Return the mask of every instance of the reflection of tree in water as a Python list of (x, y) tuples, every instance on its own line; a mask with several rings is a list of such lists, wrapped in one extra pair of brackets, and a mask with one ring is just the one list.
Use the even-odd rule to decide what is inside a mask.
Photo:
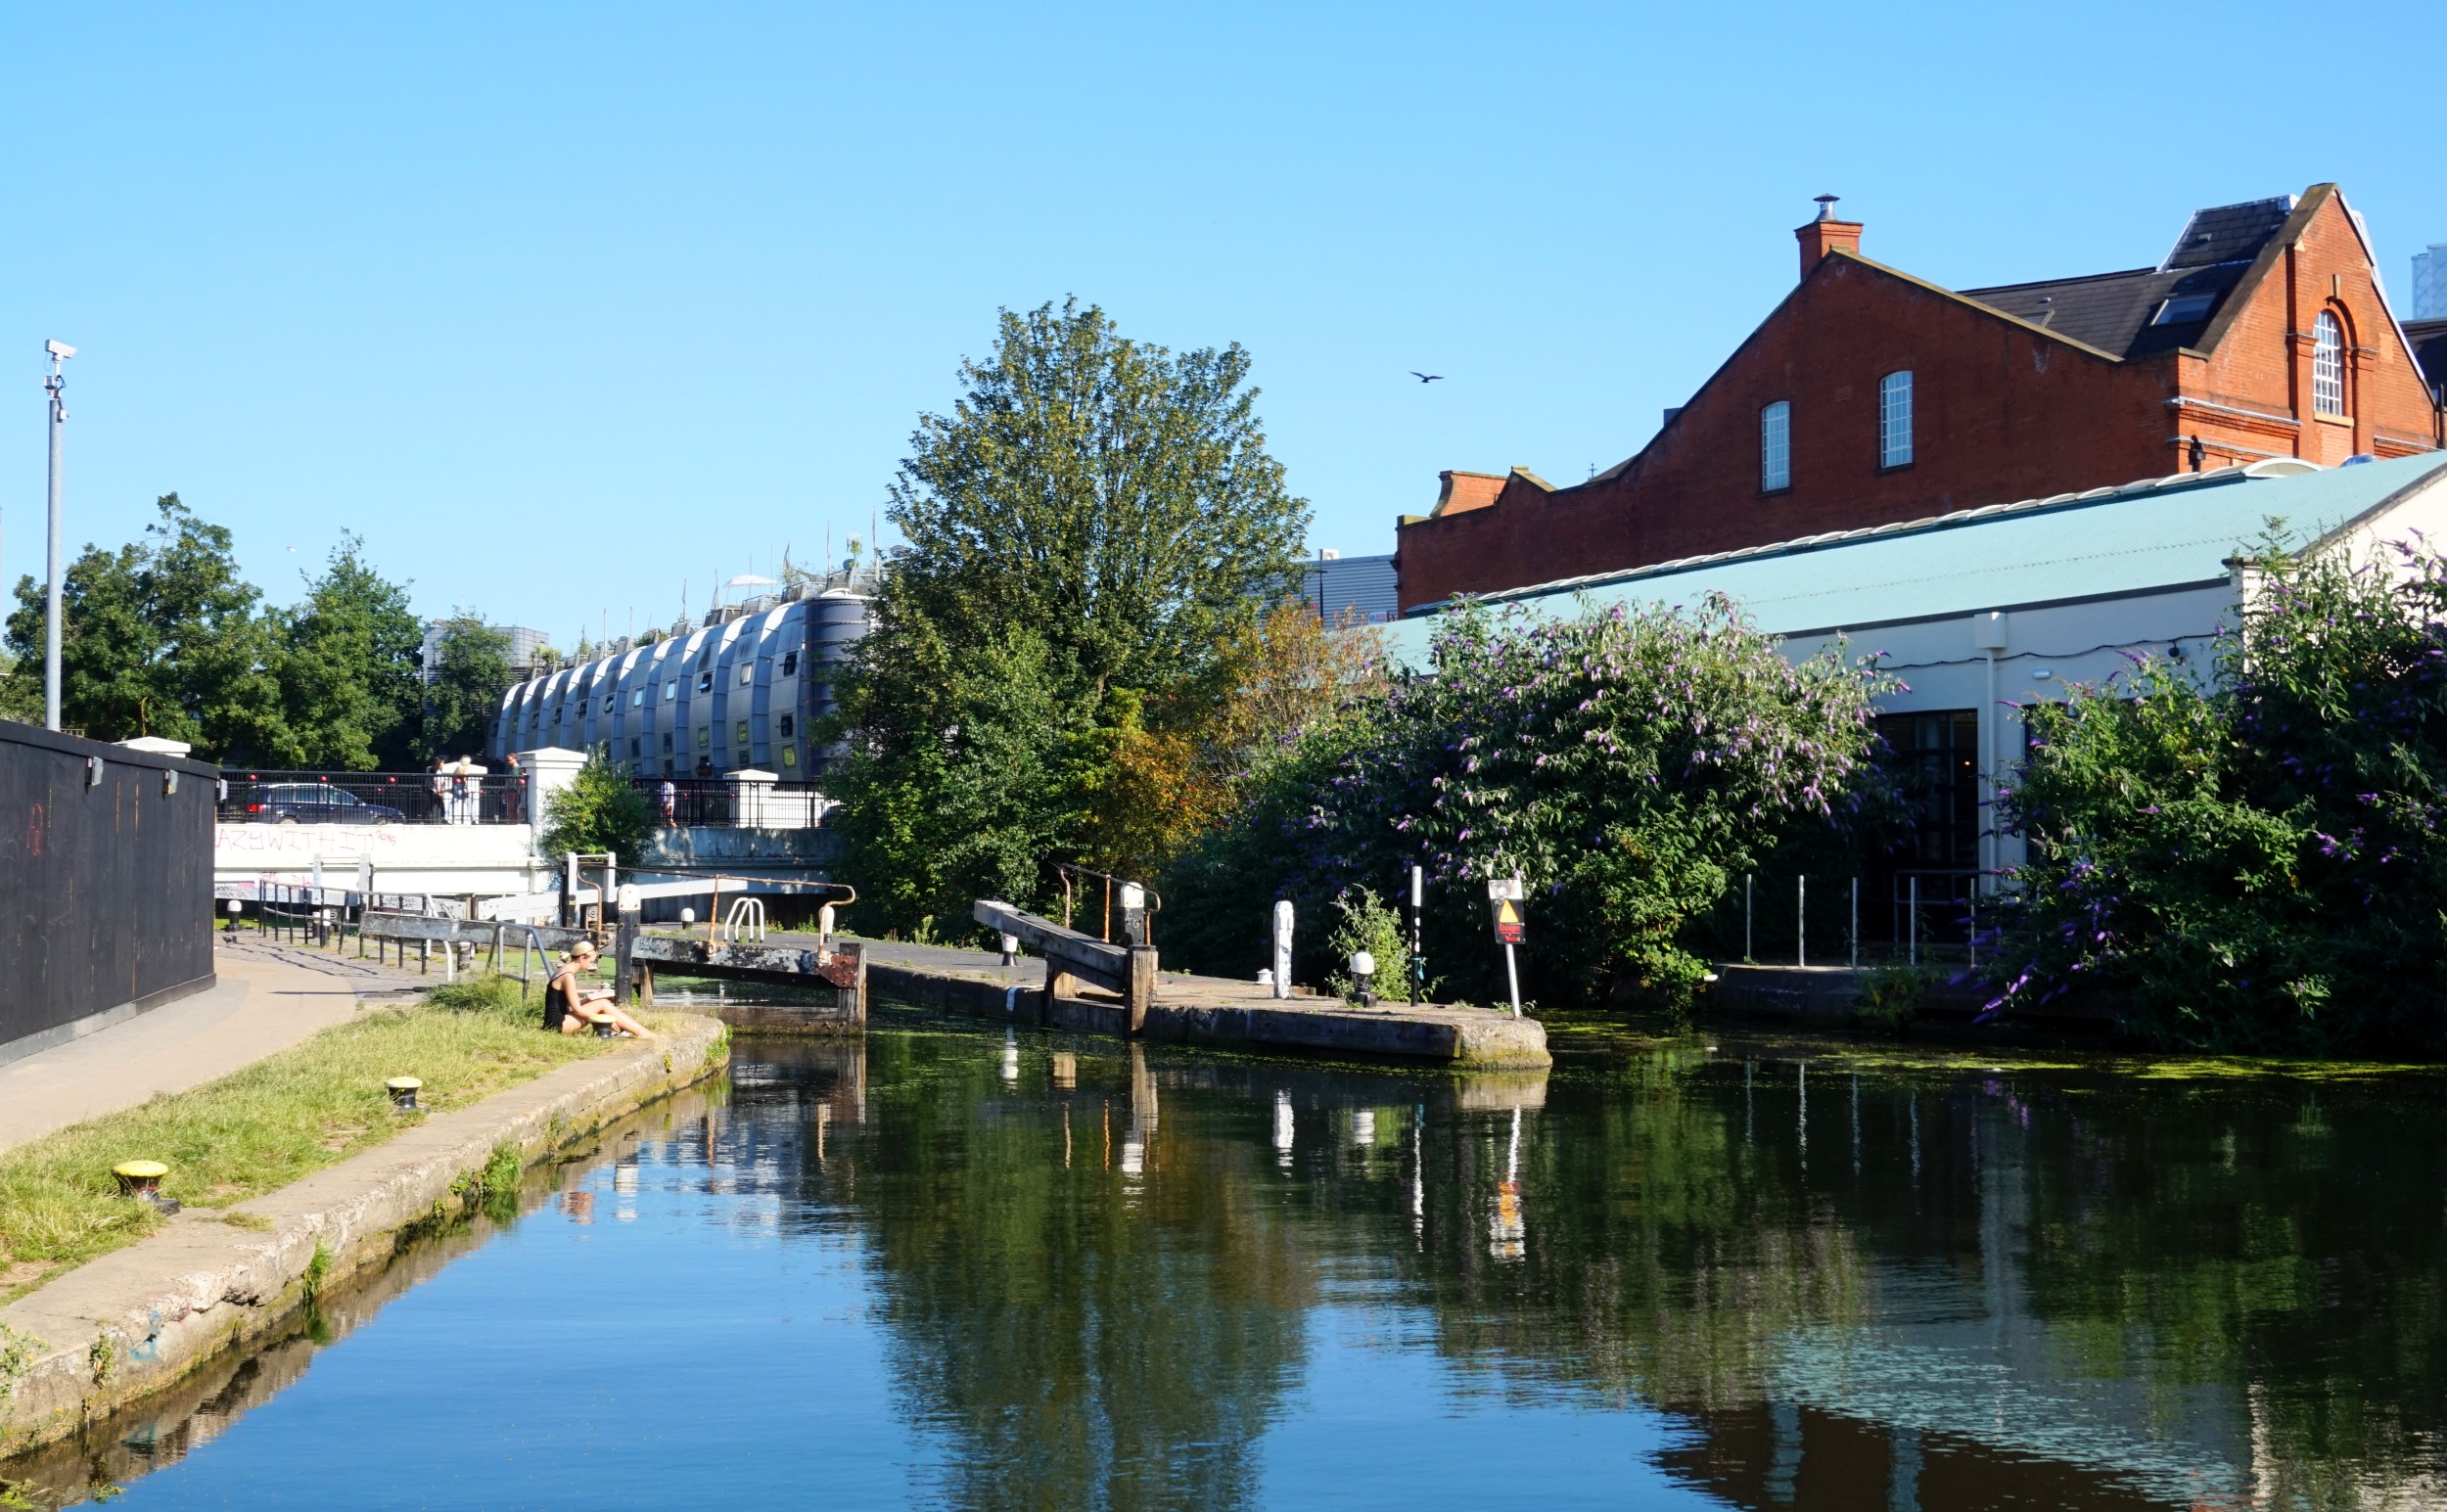
[[(1140, 1180), (1124, 1174), (1135, 1100), (1118, 1046), (1082, 1059), (1076, 1091), (1049, 1093), (1039, 1048), (1017, 1093), (1002, 1086), (998, 1045), (972, 1037), (877, 1035), (864, 1127), (837, 1112), (823, 1196), (850, 1211), (871, 1251), (910, 1409), (948, 1438), (947, 1498), (966, 1504), (1141, 1505), (1250, 1500), (1257, 1440), (1301, 1364), (1302, 1321), (1325, 1273), (1373, 1278), (1378, 1300), (1426, 1309), (1433, 1342), (1470, 1386), (1501, 1399), (1660, 1405), (1695, 1430), (1663, 1463), (1731, 1506), (1988, 1508), (2006, 1486), (2047, 1504), (2107, 1511), (2166, 1505), (2176, 1485), (2197, 1486), (2201, 1504), (2434, 1505), (2437, 1436), (2447, 1424), (2445, 1155), (2418, 1136), (2428, 1084), (2158, 1083), (2063, 1074), (1851, 1076), (1833, 1065), (1664, 1056), (1523, 1088), (1251, 1061), (1159, 1057), (1166, 1106)], [(1516, 1209), (1501, 1194), (1515, 1106), (1522, 1114)]]
[(1136, 1101), (1143, 1122), (1153, 1099), (1111, 1060), (1082, 1058), (1078, 1089), (1048, 1098), (1032, 1064), (1032, 1093), (1001, 1096), (997, 1060), (974, 1039), (874, 1034), (869, 1041), (869, 1098), (854, 1181), (840, 1181), (832, 1197), (856, 1212), (879, 1277), (883, 1316), (898, 1342), (892, 1367), (917, 1417), (953, 1439), (946, 1499), (962, 1506), (1233, 1506), (1255, 1493), (1255, 1446), (1303, 1356), (1303, 1313), (1313, 1295), (1312, 1267), (1250, 1191), (1262, 1147), (1209, 1138), (1166, 1137), (1159, 1118), (1136, 1179), (1122, 1172)]
[[(2434, 1141), (2406, 1138), (2428, 1093), (2388, 1086), (2265, 1081), (2239, 1087), (2050, 1076), (1870, 1081), (1786, 1063), (1680, 1069), (1667, 1058), (1624, 1070), (1610, 1087), (1559, 1078), (1524, 1148), (1525, 1245), (1517, 1263), (1493, 1262), (1486, 1243), (1495, 1127), (1432, 1123), (1424, 1140), (1428, 1212), (1416, 1282), (1434, 1297), (1440, 1347), (1501, 1391), (1578, 1390), (1604, 1401), (1643, 1399), (1691, 1416), (1704, 1440), (1685, 1455), (1691, 1478), (1743, 1504), (1816, 1504), (1801, 1443), (1861, 1485), (1860, 1420), (1900, 1425), (1875, 1471), (1911, 1482), (1911, 1506), (1987, 1505), (1952, 1496), (1967, 1465), (2101, 1465), (2071, 1506), (2138, 1506), (2134, 1485), (2170, 1488), (2195, 1467), (2221, 1468), (2263, 1504), (2359, 1507), (2380, 1487), (2417, 1503), (2439, 1487), (2438, 1433), (2447, 1426), (2446, 1163)], [(1978, 1386), (1937, 1378), (1929, 1361), (1954, 1357), (1993, 1368)]]

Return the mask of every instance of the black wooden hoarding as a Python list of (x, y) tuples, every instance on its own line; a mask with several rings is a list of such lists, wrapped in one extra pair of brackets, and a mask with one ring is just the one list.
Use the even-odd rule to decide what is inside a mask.
[(71, 1036), (78, 1022), (115, 1010), (139, 1011), (212, 983), (213, 826), (216, 770), (207, 765), (0, 720), (0, 1061)]

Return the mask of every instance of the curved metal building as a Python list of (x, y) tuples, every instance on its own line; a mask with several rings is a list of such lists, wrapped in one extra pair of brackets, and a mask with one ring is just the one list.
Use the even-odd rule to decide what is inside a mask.
[(556, 747), (602, 754), (639, 775), (724, 774), (747, 767), (772, 771), (784, 782), (813, 780), (827, 768), (833, 752), (810, 741), (808, 723), (833, 710), (831, 676), (849, 647), (866, 633), (869, 597), (844, 588), (809, 583), (779, 599), (762, 599), (710, 613), (699, 628), (640, 645), (615, 641), (609, 656), (534, 677), (507, 689), (494, 723), (489, 753), (497, 758), (511, 752)]

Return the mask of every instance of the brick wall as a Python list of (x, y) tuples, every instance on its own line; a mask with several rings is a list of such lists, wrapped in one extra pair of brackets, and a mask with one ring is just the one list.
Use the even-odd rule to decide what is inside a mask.
[[(1483, 592), (2172, 472), (2162, 401), (2174, 391), (2165, 366), (2128, 366), (2002, 317), (1880, 266), (1839, 253), (1824, 259), (1638, 457), (1606, 478), (1547, 493), (1516, 475), (1491, 507), (1401, 527), (1398, 564), (1406, 608), (1465, 592)], [(1879, 379), (1899, 368), (1915, 372), (1915, 460), (1908, 468), (1879, 469)], [(1778, 399), (1791, 403), (1791, 486), (1776, 494), (1760, 492), (1760, 410)]]
[[(2332, 185), (2314, 188), (2202, 339), (2212, 349), (2121, 361), (2003, 317), (1893, 269), (1839, 252), (1824, 258), (1637, 458), (1591, 482), (1557, 489), (1516, 471), (1490, 505), (1401, 524), (1397, 559), (1404, 607), (1991, 504), (2125, 482), (2185, 470), (2187, 437), (2200, 435), (2211, 467), (2284, 454), (2333, 465), (2356, 453), (2403, 454), (2429, 446), (2435, 410), (2381, 302), (2367, 253)], [(2347, 328), (2349, 417), (2341, 424), (2311, 415), (2311, 325), (2318, 308), (2332, 308)], [(1905, 469), (1879, 469), (1878, 381), (1899, 368), (1915, 373), (1915, 461)], [(1772, 495), (1760, 490), (1760, 410), (1778, 399), (1790, 402), (1791, 486)]]

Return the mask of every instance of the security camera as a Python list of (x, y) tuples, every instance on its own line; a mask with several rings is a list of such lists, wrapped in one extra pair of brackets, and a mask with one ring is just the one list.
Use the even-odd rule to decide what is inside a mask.
[(45, 350), (49, 355), (59, 358), (71, 358), (77, 354), (74, 347), (54, 340), (46, 340)]

